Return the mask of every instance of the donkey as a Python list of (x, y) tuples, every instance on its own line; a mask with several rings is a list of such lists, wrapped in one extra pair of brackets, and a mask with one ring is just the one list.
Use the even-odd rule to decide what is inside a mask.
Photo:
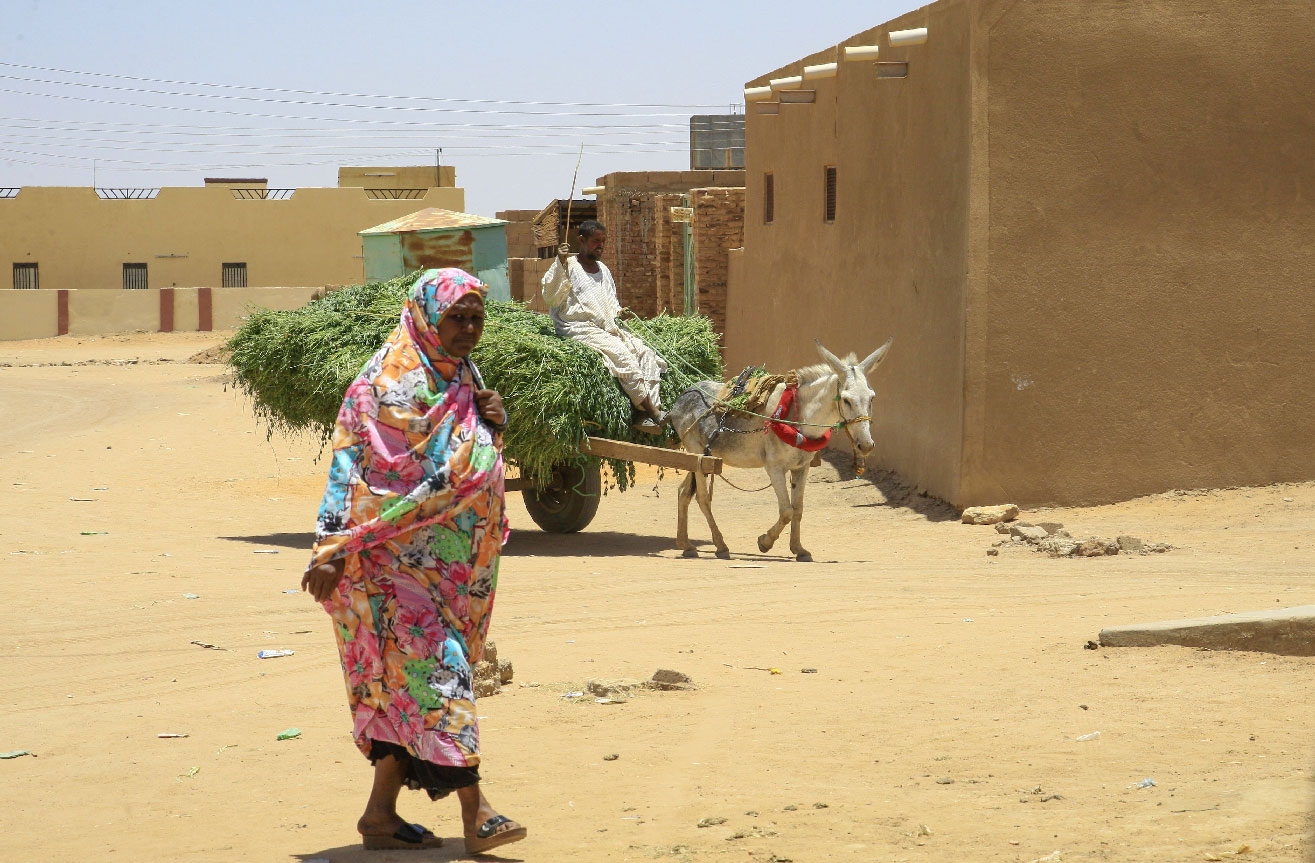
[[(778, 498), (779, 520), (758, 538), (758, 548), (765, 553), (772, 548), (786, 524), (790, 524), (790, 548), (797, 561), (811, 561), (811, 555), (800, 543), (800, 529), (805, 485), (814, 453), (790, 445), (769, 430), (764, 419), (730, 413), (721, 421), (723, 411), (715, 399), (723, 384), (704, 380), (684, 391), (667, 414), (686, 452), (719, 456), (728, 466), (765, 469)], [(866, 378), (880, 364), (893, 341), (893, 337), (860, 362), (852, 353), (843, 361), (816, 341), (823, 363), (798, 369), (799, 384), (793, 414), (783, 418), (794, 421), (799, 432), (813, 438), (838, 425), (849, 434), (857, 460), (873, 450), (869, 416), (874, 393)], [(690, 500), (695, 497), (710, 527), (718, 558), (729, 559), (729, 550), (711, 512), (712, 478), (693, 472), (681, 482), (678, 499), (677, 544), (686, 558), (698, 556), (688, 537), (688, 517)], [(785, 385), (777, 386), (764, 413), (773, 414), (781, 399)]]

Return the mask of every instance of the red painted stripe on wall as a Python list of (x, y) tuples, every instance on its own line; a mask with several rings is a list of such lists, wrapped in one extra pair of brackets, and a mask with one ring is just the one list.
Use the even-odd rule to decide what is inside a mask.
[(60, 288), (57, 292), (57, 335), (66, 335), (69, 331), (69, 303), (68, 290)]
[(174, 328), (174, 288), (160, 288), (159, 293), (159, 308), (160, 332), (172, 332)]
[(199, 331), (207, 332), (213, 330), (212, 293), (212, 289), (208, 287), (202, 287), (198, 289), (198, 312), (199, 320), (198, 327)]

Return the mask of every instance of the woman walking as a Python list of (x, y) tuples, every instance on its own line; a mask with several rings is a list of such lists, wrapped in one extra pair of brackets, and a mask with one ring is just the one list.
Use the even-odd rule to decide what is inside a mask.
[(496, 813), (479, 789), (479, 745), (471, 671), (482, 652), (492, 611), (500, 553), (506, 534), (501, 433), (507, 418), (497, 393), (485, 388), (469, 354), (482, 336), (485, 285), (459, 269), (427, 270), (415, 282), (395, 330), (347, 390), (337, 421), (328, 483), (318, 517), (315, 547), (302, 585), (333, 617), (358, 747), (374, 765), (373, 787), (358, 826), (366, 849), (424, 848), (442, 844), (439, 836), (398, 816), (396, 802), (402, 786), (426, 790), (433, 800), (455, 792), (460, 802), (467, 850), (477, 854), (526, 837), (526, 828)]

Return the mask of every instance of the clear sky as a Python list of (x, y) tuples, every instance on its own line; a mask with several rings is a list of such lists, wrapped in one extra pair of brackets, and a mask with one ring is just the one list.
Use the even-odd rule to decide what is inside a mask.
[(4, 0), (0, 38), (0, 186), (93, 184), (115, 188), (200, 184), (204, 176), (267, 176), (272, 187), (335, 185), (338, 164), (432, 164), (437, 146), (467, 192), (467, 210), (489, 216), (499, 209), (536, 209), (568, 193), (578, 148), (585, 144), (580, 186), (610, 171), (687, 169), (689, 114), (741, 110), (743, 82), (924, 4), (907, 0), (811, 0), (807, 3), (713, 2), (526, 3), (516, 2), (345, 3), (338, 0), (230, 0), (225, 3)]

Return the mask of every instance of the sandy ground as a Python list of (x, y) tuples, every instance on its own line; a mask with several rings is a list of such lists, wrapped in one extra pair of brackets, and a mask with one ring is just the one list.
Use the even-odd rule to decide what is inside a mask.
[[(673, 549), (675, 477), (647, 475), (637, 490), (608, 496), (588, 531), (568, 538), (539, 533), (513, 495), (513, 538), (502, 572), (492, 634), (518, 682), (480, 703), (489, 798), (530, 828), (530, 839), (504, 850), (510, 860), (1031, 861), (1060, 850), (1062, 861), (1304, 860), (1309, 848), (1315, 659), (1180, 649), (1082, 649), (1106, 625), (1311, 603), (1315, 543), (1315, 484), (1153, 497), (1114, 506), (1024, 514), (1064, 522), (1075, 535), (1128, 533), (1176, 546), (1170, 554), (1061, 561), (1011, 547), (991, 558), (992, 528), (961, 526), (937, 503), (827, 467), (814, 472), (803, 529), (816, 564), (757, 554), (754, 539), (775, 516), (771, 496), (718, 490), (718, 508), (735, 560), (681, 560)], [(0, 460), (7, 503), (0, 534), (10, 624), (0, 634), (4, 671), (0, 750), (30, 749), (35, 756), (0, 761), (0, 860), (367, 861), (464, 859), (455, 804), (405, 792), (402, 813), (453, 839), (435, 854), (361, 852), (354, 831), (370, 773), (351, 743), (336, 653), (325, 614), (297, 588), (325, 470), (314, 441), (267, 438), (216, 366), (184, 362), (217, 337), (194, 334), (0, 344)], [(594, 677), (647, 677), (660, 666), (690, 673), (699, 691), (643, 694), (617, 706), (561, 697)], [(292, 657), (259, 661), (259, 649), (293, 648)], [(41, 365), (136, 358), (141, 364)], [(301, 739), (275, 741), (291, 725)], [(709, 535), (694, 512), (695, 537)]]

